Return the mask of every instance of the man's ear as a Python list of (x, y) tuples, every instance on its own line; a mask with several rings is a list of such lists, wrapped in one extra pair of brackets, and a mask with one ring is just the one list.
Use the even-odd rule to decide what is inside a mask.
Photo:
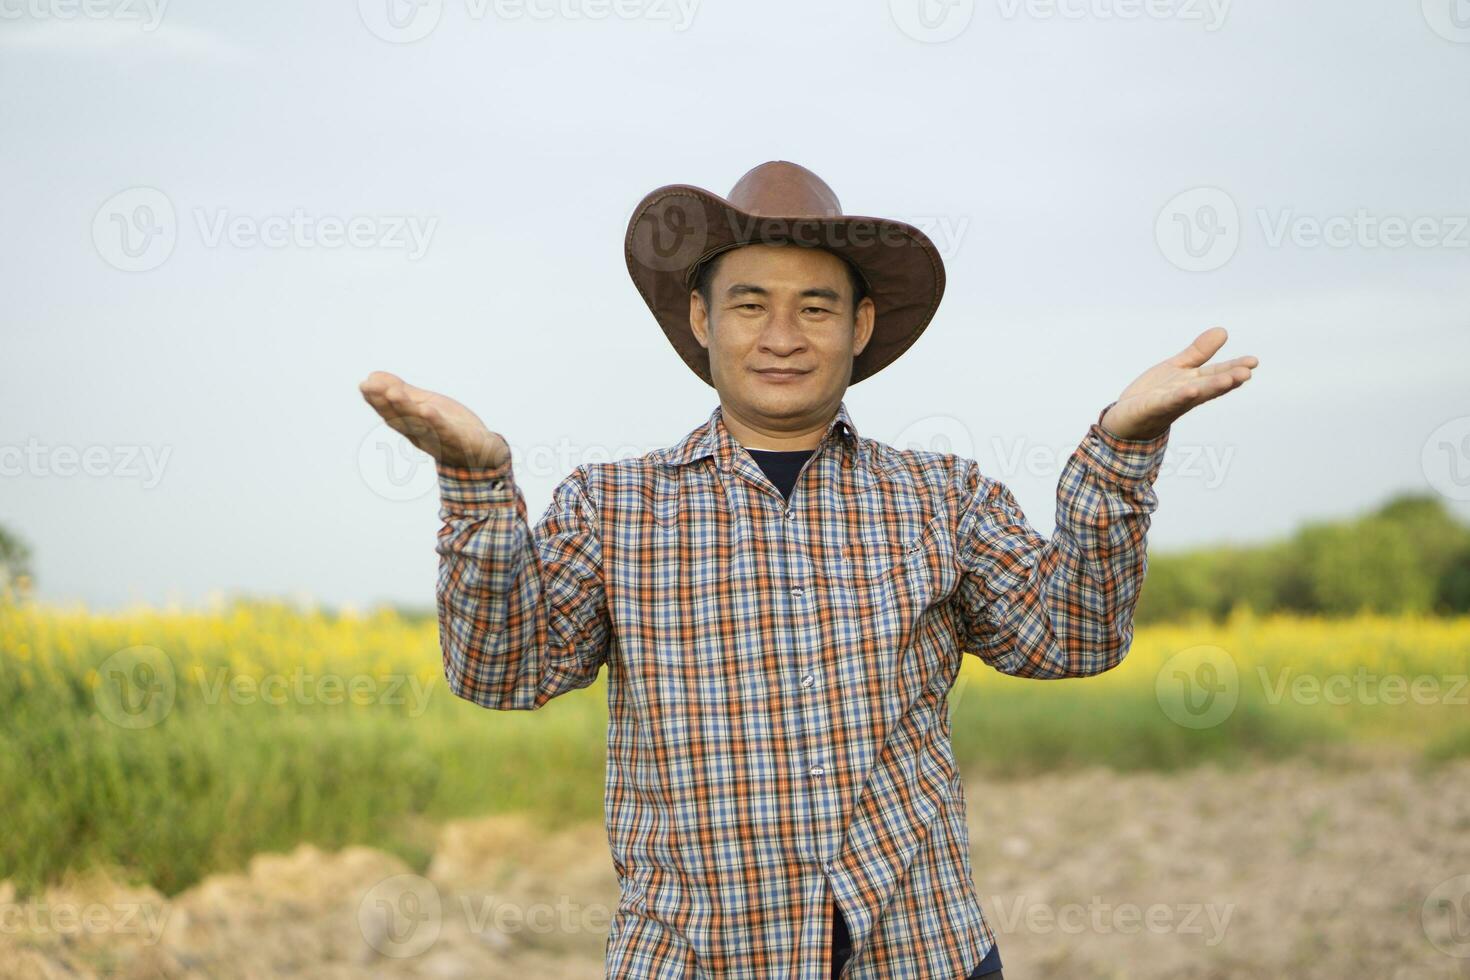
[(854, 356), (861, 354), (871, 338), (875, 323), (876, 306), (870, 297), (865, 297), (858, 305), (854, 315)]
[(690, 291), (690, 326), (692, 332), (702, 347), (708, 349), (708, 331), (709, 327), (708, 314), (701, 295), (697, 289)]

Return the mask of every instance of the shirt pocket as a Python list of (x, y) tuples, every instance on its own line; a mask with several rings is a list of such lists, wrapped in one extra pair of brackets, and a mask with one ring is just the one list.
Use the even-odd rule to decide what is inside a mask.
[(949, 526), (943, 515), (937, 515), (927, 520), (880, 534), (868, 532), (857, 534), (841, 552), (831, 596), (836, 614), (851, 625), (851, 638), (868, 642), (877, 641), (890, 645), (911, 634), (932, 607), (941, 604), (953, 593), (958, 581), (958, 568)]
[(836, 579), (838, 589), (855, 596), (869, 597), (902, 586), (912, 590), (917, 585), (922, 593), (928, 594), (943, 586), (953, 577), (955, 556), (947, 525), (942, 516), (936, 515), (925, 522), (880, 536), (857, 535), (841, 552)]
[(921, 530), (908, 541), (890, 579), (898, 590), (925, 608), (944, 602), (953, 594), (958, 583), (959, 573), (950, 525), (942, 515), (937, 515), (928, 521)]

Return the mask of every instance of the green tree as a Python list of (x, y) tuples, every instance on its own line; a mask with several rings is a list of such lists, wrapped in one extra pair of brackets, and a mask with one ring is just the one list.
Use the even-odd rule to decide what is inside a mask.
[(1139, 623), (1176, 619), (1200, 611), (1218, 620), (1239, 604), (1260, 612), (1288, 611), (1311, 614), (1344, 615), (1359, 611), (1456, 613), (1470, 611), (1470, 529), (1460, 523), (1437, 496), (1407, 493), (1393, 498), (1373, 512), (1355, 519), (1309, 523), (1282, 541), (1250, 546), (1225, 546), (1150, 557), (1149, 573), (1136, 611)]
[(29, 548), (17, 535), (0, 525), (0, 589), (10, 586), (23, 587), (29, 584), (33, 577), (31, 571), (31, 553)]

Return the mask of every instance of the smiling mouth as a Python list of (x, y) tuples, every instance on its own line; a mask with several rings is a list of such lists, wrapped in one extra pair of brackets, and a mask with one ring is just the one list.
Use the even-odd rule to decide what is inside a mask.
[(769, 377), (793, 377), (802, 375), (808, 373), (807, 371), (801, 371), (790, 369), (763, 369), (756, 372)]

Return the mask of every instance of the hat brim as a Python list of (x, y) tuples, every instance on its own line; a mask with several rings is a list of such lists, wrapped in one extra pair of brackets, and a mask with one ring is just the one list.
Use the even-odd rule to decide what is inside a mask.
[(820, 246), (852, 262), (862, 273), (875, 306), (874, 335), (854, 361), (850, 384), (856, 384), (890, 364), (912, 346), (935, 315), (946, 285), (942, 256), (925, 233), (910, 224), (890, 219), (852, 215), (826, 217), (757, 215), (742, 210), (720, 196), (689, 184), (664, 185), (644, 197), (633, 211), (625, 235), (625, 257), (630, 276), (673, 347), (689, 367), (713, 388), (707, 350), (698, 342), (689, 323), (689, 299), (695, 268), (714, 255), (742, 245), (777, 242)]

